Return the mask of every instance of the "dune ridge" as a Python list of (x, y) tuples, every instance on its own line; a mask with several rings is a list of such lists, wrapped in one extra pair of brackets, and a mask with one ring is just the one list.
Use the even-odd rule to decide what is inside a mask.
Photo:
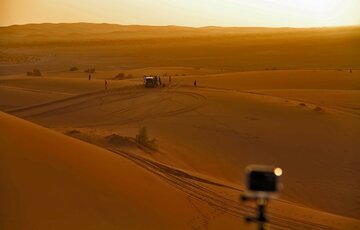
[(302, 69), (342, 69), (347, 68), (360, 69), (360, 64), (356, 55), (360, 52), (359, 39), (360, 35), (358, 27), (317, 28), (305, 29), (281, 28), (200, 28), (127, 26), (92, 24), (39, 24), (8, 27), (1, 27), (0, 47), (4, 47), (0, 54), (0, 75), (24, 73), (36, 67), (43, 71), (58, 70), (66, 66), (66, 70), (75, 65), (82, 69), (92, 67), (96, 68), (115, 69), (154, 67), (171, 67), (210, 68), (225, 71), (271, 70)]

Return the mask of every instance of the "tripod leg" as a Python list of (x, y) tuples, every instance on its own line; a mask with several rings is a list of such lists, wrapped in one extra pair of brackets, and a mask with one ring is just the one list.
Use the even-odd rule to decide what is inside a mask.
[(266, 215), (265, 214), (266, 200), (259, 200), (257, 210), (258, 214), (257, 212), (257, 220), (259, 228), (259, 230), (264, 230), (265, 228), (264, 226), (267, 221)]

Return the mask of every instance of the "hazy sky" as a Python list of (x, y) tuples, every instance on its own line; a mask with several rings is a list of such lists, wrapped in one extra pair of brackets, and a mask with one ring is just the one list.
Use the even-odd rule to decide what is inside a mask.
[(86, 22), (128, 24), (167, 25), (204, 26), (210, 25), (229, 26), (267, 26), (276, 27), (280, 26), (299, 27), (330, 26), (360, 24), (360, 0), (156, 0), (34, 0), (0, 0), (0, 26), (5, 25), (50, 22)]

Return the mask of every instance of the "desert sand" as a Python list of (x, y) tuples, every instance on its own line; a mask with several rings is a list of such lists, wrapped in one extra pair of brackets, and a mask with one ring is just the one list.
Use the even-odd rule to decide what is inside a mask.
[[(115, 228), (119, 226), (141, 228), (174, 228), (251, 229), (256, 226), (244, 224), (243, 216), (252, 211), (251, 205), (242, 203), (237, 199), (244, 189), (244, 168), (249, 164), (270, 164), (282, 167), (285, 171), (282, 181), (284, 188), (279, 198), (269, 205), (270, 229), (358, 229), (360, 225), (360, 172), (359, 168), (360, 132), (360, 49), (358, 28), (286, 29), (242, 28), (123, 27), (114, 25), (62, 24), (44, 24), (0, 28), (5, 35), (1, 40), (0, 87), (1, 131), (1, 165), (1, 222), (5, 229), (22, 228), (27, 225), (35, 229), (49, 227), (60, 228)], [(138, 144), (134, 138), (142, 126), (147, 126), (150, 136), (157, 139), (158, 150), (151, 150)], [(142, 75), (159, 74), (165, 86), (161, 88), (143, 88)], [(25, 76), (34, 68), (40, 69), (43, 76)], [(88, 68), (97, 68), (90, 81), (84, 70)], [(73, 66), (79, 67), (79, 71), (68, 71)], [(107, 91), (104, 87), (105, 79), (110, 87)], [(173, 32), (166, 37), (164, 30)], [(197, 87), (192, 86), (196, 79)]]

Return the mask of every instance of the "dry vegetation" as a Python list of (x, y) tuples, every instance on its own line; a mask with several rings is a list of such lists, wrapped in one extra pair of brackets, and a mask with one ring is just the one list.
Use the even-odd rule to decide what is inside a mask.
[(153, 150), (157, 150), (158, 148), (158, 146), (155, 138), (151, 139), (148, 136), (147, 128), (145, 126), (141, 128), (136, 136), (136, 141), (140, 144)]
[(25, 74), (28, 76), (42, 76), (42, 74), (40, 70), (38, 69), (34, 69), (33, 71), (29, 71)]

